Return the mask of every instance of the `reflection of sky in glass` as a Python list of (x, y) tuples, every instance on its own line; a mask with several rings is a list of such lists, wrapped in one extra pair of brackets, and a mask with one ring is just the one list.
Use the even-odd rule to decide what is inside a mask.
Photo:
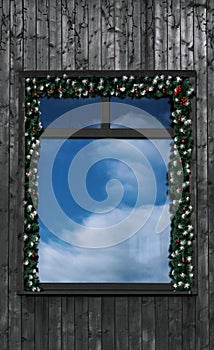
[[(125, 140), (130, 144), (134, 145), (148, 160), (155, 175), (157, 194), (152, 215), (143, 227), (129, 239), (112, 247), (95, 249), (77, 247), (63, 241), (50, 232), (40, 219), (40, 231), (41, 239), (39, 248), (40, 261), (39, 259), (40, 277), (42, 282), (158, 282), (169, 283), (169, 269), (168, 252), (170, 240), (169, 214), (167, 192), (167, 163), (169, 158), (170, 140)], [(133, 157), (132, 152), (126, 155), (126, 164), (114, 158), (115, 140), (109, 139), (108, 142), (110, 153), (109, 159), (102, 160), (93, 165), (88, 172), (86, 179), (87, 190), (99, 207), (99, 201), (104, 201), (107, 195), (105, 186), (110, 179), (115, 178), (120, 181), (124, 188), (124, 194), (122, 200), (117, 207), (106, 214), (102, 214), (83, 209), (75, 203), (70, 192), (68, 182), (72, 179), (68, 178), (69, 168), (74, 156), (85, 146), (90, 144), (94, 140), (66, 140), (56, 157), (52, 174), (52, 184), (59, 204), (69, 217), (85, 226), (102, 227), (114, 225), (128, 215), (135, 205), (138, 188), (136, 179), (132, 169), (138, 159)], [(41, 139), (41, 156), (39, 162), (39, 190), (40, 196), (45, 196), (45, 190), (48, 180), (46, 176), (50, 156), (57, 144), (58, 140)], [(154, 184), (149, 176), (143, 179), (145, 186), (144, 192), (143, 205), (134, 209), (137, 213), (136, 217), (140, 222), (145, 213), (151, 205), (151, 189)], [(59, 228), (59, 223), (54, 221), (56, 216), (52, 209), (52, 204), (49, 199), (42, 197), (46, 204), (45, 209), (47, 214), (51, 212), (53, 223)], [(166, 228), (160, 233), (156, 233), (158, 220), (162, 220), (162, 226)], [(102, 154), (102, 150), (96, 147), (97, 156)], [(121, 156), (127, 150), (120, 148)], [(165, 204), (167, 211), (161, 216)], [(89, 158), (91, 154), (86, 152), (84, 157)], [(83, 175), (80, 168), (79, 176)], [(60, 227), (63, 231), (63, 221)], [(84, 238), (87, 242), (87, 233)], [(143, 167), (148, 167), (146, 162)]]
[[(87, 123), (87, 126), (92, 125), (96, 128), (100, 128), (100, 97), (92, 98), (60, 98), (40, 98), (40, 109), (41, 113), (40, 120), (44, 128), (46, 128), (54, 121), (56, 122), (50, 127), (67, 128), (78, 128), (85, 127), (85, 123)], [(63, 115), (63, 120), (61, 119), (58, 120), (56, 119)]]
[(112, 97), (110, 107), (110, 114), (111, 128), (117, 128), (123, 126), (134, 128), (158, 128), (162, 127), (169, 128), (171, 127), (171, 121), (170, 117), (171, 113), (171, 107), (168, 98), (154, 99), (156, 98), (144, 98), (138, 99), (134, 98), (126, 97), (122, 99), (116, 97)]

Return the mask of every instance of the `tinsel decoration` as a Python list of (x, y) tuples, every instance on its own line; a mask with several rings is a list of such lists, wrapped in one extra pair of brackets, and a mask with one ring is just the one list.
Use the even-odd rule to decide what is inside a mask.
[(169, 165), (169, 194), (171, 201), (170, 209), (172, 214), (170, 255), (171, 277), (171, 282), (175, 291), (187, 291), (191, 289), (193, 281), (192, 248), (193, 234), (193, 228), (191, 220), (192, 207), (191, 202), (190, 180), (191, 168), (192, 141), (191, 132), (191, 108), (190, 99), (194, 94), (188, 78), (159, 75), (152, 77), (136, 77), (132, 76), (112, 77), (80, 77), (72, 78), (65, 75), (58, 77), (29, 77), (25, 79), (25, 149), (26, 153), (25, 164), (25, 225), (23, 238), (24, 242), (24, 278), (25, 290), (36, 292), (41, 290), (39, 279), (38, 260), (39, 227), (37, 210), (38, 202), (38, 180), (37, 169), (39, 157), (40, 139), (43, 130), (40, 122), (39, 99), (44, 97), (53, 98), (84, 98), (102, 96), (115, 96), (122, 99), (128, 96), (132, 98), (159, 98), (166, 97), (170, 99), (172, 114), (173, 140), (171, 159)]

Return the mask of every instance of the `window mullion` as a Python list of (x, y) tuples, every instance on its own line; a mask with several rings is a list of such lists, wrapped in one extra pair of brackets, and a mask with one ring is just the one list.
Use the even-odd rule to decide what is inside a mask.
[(101, 106), (100, 104), (101, 112), (101, 129), (110, 129), (110, 101), (109, 97), (101, 97)]

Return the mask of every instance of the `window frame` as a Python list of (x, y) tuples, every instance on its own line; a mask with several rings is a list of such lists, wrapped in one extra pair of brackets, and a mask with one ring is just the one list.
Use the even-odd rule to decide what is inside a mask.
[[(24, 294), (32, 294), (36, 295), (47, 294), (119, 294), (123, 295), (126, 294), (175, 294), (175, 291), (171, 283), (41, 283), (41, 292), (26, 291), (24, 287), (24, 280), (23, 282), (24, 270), (23, 259), (24, 245), (22, 233), (20, 234), (18, 248), (19, 266), (22, 261), (19, 271), (19, 293)], [(20, 200), (24, 198), (24, 172), (25, 165), (23, 161), (25, 152), (24, 145), (24, 140), (23, 136), (25, 128), (24, 124), (25, 90), (25, 79), (31, 77), (40, 78), (44, 78), (48, 75), (51, 77), (60, 77), (66, 74), (67, 78), (81, 77), (88, 78), (93, 76), (100, 77), (120, 77), (124, 76), (146, 77), (144, 76), (153, 77), (157, 75), (162, 75), (176, 77), (188, 78), (193, 88), (196, 84), (196, 75), (195, 71), (110, 71), (82, 71), (78, 72), (68, 71), (50, 71), (46, 72), (42, 71), (26, 71), (20, 73), (20, 108), (19, 112), (20, 134), (19, 156), (20, 168), (23, 170), (19, 178), (20, 184)], [(72, 130), (72, 138), (106, 138), (110, 137), (118, 138), (138, 138), (143, 139), (142, 135), (137, 132), (133, 130), (132, 136), (130, 137), (130, 129), (109, 129), (109, 112), (104, 108), (101, 113), (101, 129), (90, 129), (79, 131), (74, 135)], [(191, 216), (194, 228), (194, 237), (192, 246), (194, 271), (194, 278), (192, 288), (187, 291), (177, 291), (177, 295), (185, 294), (189, 295), (196, 294), (197, 288), (197, 274), (196, 255), (197, 251), (196, 246), (196, 217), (194, 211)], [(191, 201), (196, 212), (197, 205), (196, 194), (196, 180), (195, 182), (196, 169), (195, 158), (196, 160), (195, 146), (192, 153), (192, 162), (191, 166), (192, 172), (191, 177), (191, 181), (195, 186), (191, 185)], [(146, 130), (147, 134), (145, 138), (165, 138), (164, 134), (160, 137), (155, 129), (139, 129), (140, 133)], [(190, 99), (192, 115), (195, 115), (195, 96)], [(195, 118), (192, 118), (192, 135), (194, 140), (196, 136), (195, 126)], [(23, 208), (22, 217), (19, 232), (24, 232), (23, 222), (24, 212)], [(60, 131), (56, 129), (54, 133), (61, 132), (61, 137), (66, 137), (66, 129)], [(49, 130), (46, 134), (47, 139), (54, 137)], [(107, 102), (108, 97), (101, 97), (102, 102)], [(172, 136), (172, 129), (168, 130)]]

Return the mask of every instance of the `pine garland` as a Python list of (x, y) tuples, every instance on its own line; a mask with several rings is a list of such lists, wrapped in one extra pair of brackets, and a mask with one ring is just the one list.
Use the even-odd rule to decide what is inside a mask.
[(25, 83), (25, 148), (26, 152), (25, 167), (26, 174), (25, 181), (25, 221), (24, 244), (24, 276), (25, 290), (36, 292), (41, 291), (38, 269), (38, 255), (39, 229), (37, 209), (38, 203), (38, 186), (37, 165), (39, 157), (40, 139), (43, 130), (40, 122), (39, 99), (43, 97), (66, 98), (84, 98), (102, 96), (116, 96), (123, 99), (127, 96), (139, 99), (143, 97), (152, 98), (168, 97), (171, 103), (172, 111), (173, 138), (174, 142), (169, 168), (169, 195), (172, 201), (170, 210), (173, 215), (171, 227), (170, 263), (171, 267), (171, 282), (175, 291), (191, 290), (193, 280), (192, 251), (193, 229), (191, 222), (191, 213), (193, 209), (191, 205), (190, 180), (192, 144), (191, 131), (191, 121), (190, 114), (191, 110), (190, 99), (193, 95), (193, 90), (187, 78), (158, 75), (154, 77), (146, 77), (123, 76), (119, 78), (109, 77), (94, 77), (86, 78), (82, 77), (70, 78), (65, 75), (61, 77), (52, 77), (26, 78)]

